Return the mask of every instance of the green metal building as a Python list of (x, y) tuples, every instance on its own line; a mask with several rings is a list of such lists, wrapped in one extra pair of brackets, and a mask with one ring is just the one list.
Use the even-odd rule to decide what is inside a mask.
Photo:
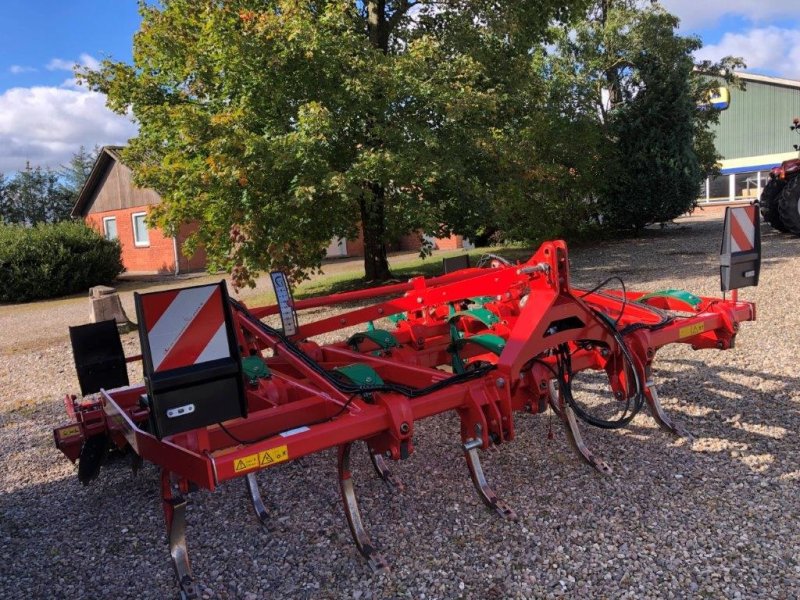
[(706, 180), (705, 195), (701, 194), (701, 201), (713, 202), (757, 199), (767, 180), (769, 169), (780, 164), (784, 160), (798, 157), (798, 151), (793, 149), (793, 144), (800, 144), (800, 135), (790, 130), (792, 119), (800, 115), (800, 81), (745, 73), (736, 73), (746, 83), (746, 90), (729, 88), (730, 103), (728, 108), (722, 112), (716, 130), (716, 148), (722, 156), (722, 176)]

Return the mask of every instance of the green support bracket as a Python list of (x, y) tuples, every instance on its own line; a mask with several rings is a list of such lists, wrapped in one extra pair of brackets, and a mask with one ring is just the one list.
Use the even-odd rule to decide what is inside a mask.
[(671, 289), (666, 290), (662, 290), (650, 293), (643, 296), (636, 300), (635, 302), (647, 304), (647, 300), (654, 298), (669, 298), (678, 301), (687, 305), (693, 310), (697, 310), (702, 301), (699, 297), (685, 290)]
[(374, 369), (368, 365), (357, 363), (333, 369), (354, 383), (361, 386), (370, 386), (383, 385), (384, 382)]
[(385, 330), (373, 329), (357, 333), (350, 337), (346, 342), (357, 351), (359, 350), (358, 346), (365, 340), (368, 339), (377, 345), (383, 350), (387, 350), (393, 347), (399, 347), (400, 345), (394, 335), (390, 332)]
[(387, 317), (390, 321), (396, 325), (400, 323), (399, 322), (408, 320), (407, 314), (404, 312), (400, 313), (398, 313), (391, 315)]
[(487, 304), (496, 301), (496, 298), (493, 296), (480, 296), (478, 297), (469, 298), (470, 302), (475, 304), (482, 308)]
[(485, 327), (489, 328), (500, 321), (499, 317), (490, 310), (483, 308), (475, 308), (464, 311), (457, 312), (448, 318), (451, 323), (456, 320), (462, 318), (469, 318), (477, 320), (482, 323)]
[[(453, 338), (451, 353), (452, 357), (451, 363), (454, 372), (459, 374), (464, 372), (466, 365), (465, 361), (460, 356), (459, 351), (465, 346), (470, 343), (476, 344), (498, 356), (501, 354), (507, 342), (502, 337), (492, 334), (479, 334), (474, 336)], [(456, 332), (459, 337), (461, 332)]]
[(261, 357), (257, 356), (250, 356), (243, 358), (241, 362), (244, 375), (250, 384), (257, 384), (258, 379), (269, 378), (271, 375), (270, 371), (268, 367)]
[(463, 348), (466, 344), (471, 343), (476, 344), (499, 356), (502, 352), (507, 342), (502, 337), (492, 334), (479, 334), (468, 337), (459, 339), (455, 344), (458, 349)]

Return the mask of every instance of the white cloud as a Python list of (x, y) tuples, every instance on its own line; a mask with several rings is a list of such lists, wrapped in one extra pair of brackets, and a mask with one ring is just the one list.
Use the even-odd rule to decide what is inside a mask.
[(38, 70), (34, 67), (19, 65), (13, 65), (8, 69), (11, 74), (19, 74), (32, 72), (36, 72)]
[(727, 55), (743, 57), (749, 70), (760, 72), (766, 71), (790, 78), (800, 78), (800, 30), (774, 27), (753, 28), (742, 33), (725, 33), (719, 43), (706, 46), (696, 53), (697, 58), (715, 60)]
[(737, 16), (742, 17), (754, 23), (765, 23), (777, 17), (784, 17), (794, 12), (794, 3), (782, 0), (712, 0), (660, 0), (660, 4), (670, 12), (680, 17), (682, 29), (694, 29), (702, 26), (713, 27), (723, 16)]
[(86, 53), (82, 53), (79, 57), (79, 59), (74, 61), (57, 58), (53, 58), (46, 66), (47, 69), (53, 71), (58, 70), (73, 71), (76, 64), (96, 70), (99, 67), (100, 63), (96, 58)]
[(75, 62), (58, 58), (53, 58), (46, 66), (47, 69), (52, 71), (55, 70), (65, 70), (70, 71), (74, 68)]
[(31, 164), (55, 168), (67, 162), (72, 155), (82, 145), (90, 149), (96, 145), (123, 144), (136, 133), (136, 126), (126, 117), (117, 115), (106, 108), (104, 94), (83, 89), (68, 89), (61, 87), (33, 87), (29, 88), (11, 88), (0, 94), (0, 172), (6, 173), (23, 169), (28, 160)]

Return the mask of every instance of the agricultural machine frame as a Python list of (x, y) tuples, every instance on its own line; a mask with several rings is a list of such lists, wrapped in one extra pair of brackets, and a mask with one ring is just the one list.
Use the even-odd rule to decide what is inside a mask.
[[(255, 476), (263, 470), (333, 447), (338, 450), (338, 478), (345, 514), (357, 548), (374, 570), (388, 569), (388, 564), (371, 541), (359, 511), (350, 466), (351, 445), (364, 440), (378, 475), (398, 490), (403, 486), (388, 468), (388, 461), (405, 459), (413, 453), (416, 422), (452, 410), (460, 417), (462, 446), (469, 474), (482, 501), (502, 517), (514, 519), (516, 514), (491, 488), (481, 466), (479, 451), (509, 442), (515, 438), (515, 412), (541, 413), (551, 408), (564, 424), (566, 434), (580, 458), (604, 474), (612, 471), (582, 440), (579, 419), (606, 428), (624, 427), (645, 404), (660, 427), (676, 435), (689, 435), (663, 412), (652, 376), (653, 361), (659, 348), (671, 343), (687, 343), (695, 349), (731, 349), (742, 321), (755, 320), (755, 305), (737, 300), (697, 296), (676, 290), (653, 293), (572, 288), (566, 244), (560, 241), (545, 242), (527, 262), (514, 265), (496, 257), (488, 268), (468, 268), (431, 279), (416, 277), (405, 283), (293, 302), (289, 294), (277, 305), (253, 309), (226, 297), (223, 286), (201, 286), (210, 297), (221, 298), (225, 324), (214, 335), (216, 354), (210, 354), (211, 334), (191, 334), (192, 328), (213, 329), (196, 311), (181, 321), (183, 329), (164, 353), (158, 350), (157, 326), (198, 288), (170, 291), (171, 296), (137, 297), (146, 384), (105, 389), (100, 381), (98, 391), (82, 399), (68, 395), (65, 401), (70, 423), (54, 430), (56, 446), (79, 467), (79, 477), (86, 483), (95, 477), (109, 448), (127, 449), (161, 468), (161, 495), (172, 560), (183, 597), (197, 596), (185, 539), (186, 495), (197, 486), (211, 490), (232, 479), (243, 479), (256, 516), (265, 525), (269, 519)], [(571, 390), (574, 374), (586, 370), (605, 371), (621, 415), (613, 420), (600, 419), (575, 400)], [(299, 326), (292, 311), (369, 300), (376, 302)], [(336, 343), (318, 344), (311, 338), (368, 322), (367, 328)], [(197, 392), (209, 383), (229, 386), (225, 397)], [(222, 403), (237, 416), (214, 421), (213, 411)], [(267, 326), (262, 318), (281, 313), (283, 329)], [(390, 317), (396, 323), (391, 330), (371, 326)], [(240, 370), (223, 373), (223, 363), (232, 358)], [(158, 371), (175, 354), (177, 369)], [(175, 349), (193, 335), (181, 356)], [(210, 423), (196, 421), (211, 409)], [(186, 431), (175, 424), (189, 418)], [(116, 356), (124, 362), (142, 358)], [(217, 379), (202, 380), (213, 370)]]

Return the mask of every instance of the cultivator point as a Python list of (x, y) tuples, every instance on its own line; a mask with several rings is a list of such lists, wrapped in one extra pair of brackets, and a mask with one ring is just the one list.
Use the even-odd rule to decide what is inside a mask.
[[(377, 474), (396, 492), (403, 488), (388, 466), (388, 461), (407, 459), (414, 451), (415, 424), (424, 418), (455, 410), (461, 421), (460, 441), (470, 476), (481, 500), (503, 518), (514, 519), (517, 515), (492, 489), (482, 468), (479, 451), (511, 441), (515, 436), (515, 412), (542, 413), (552, 407), (579, 456), (602, 474), (612, 469), (588, 448), (580, 433), (580, 420), (606, 428), (624, 427), (646, 403), (655, 422), (674, 435), (687, 435), (661, 408), (650, 369), (659, 347), (681, 342), (696, 348), (731, 349), (741, 322), (755, 319), (755, 305), (733, 299), (701, 297), (674, 290), (656, 293), (572, 288), (566, 244), (558, 241), (545, 243), (527, 262), (515, 265), (494, 257), (486, 268), (467, 268), (432, 279), (415, 278), (405, 283), (294, 302), (278, 276), (279, 305), (253, 309), (227, 297), (223, 283), (136, 296), (145, 384), (97, 390), (85, 399), (66, 398), (71, 422), (54, 430), (56, 445), (73, 461), (79, 460), (84, 483), (95, 477), (107, 448), (126, 449), (161, 468), (161, 495), (172, 559), (183, 597), (196, 596), (184, 534), (186, 495), (197, 486), (212, 490), (228, 480), (243, 479), (256, 516), (264, 525), (270, 521), (255, 477), (260, 472), (313, 453), (336, 447), (339, 485), (345, 514), (357, 548), (374, 571), (388, 570), (388, 563), (372, 543), (359, 511), (350, 464), (352, 444), (364, 441)], [(605, 372), (620, 416), (613, 420), (600, 419), (573, 397), (572, 378), (584, 369)], [(377, 302), (315, 321), (297, 323), (294, 311), (370, 299)], [(335, 343), (318, 344), (313, 338), (357, 325), (363, 330)], [(280, 313), (284, 326), (281, 330), (265, 324), (262, 319)], [(76, 353), (76, 362), (86, 367), (86, 355)]]

